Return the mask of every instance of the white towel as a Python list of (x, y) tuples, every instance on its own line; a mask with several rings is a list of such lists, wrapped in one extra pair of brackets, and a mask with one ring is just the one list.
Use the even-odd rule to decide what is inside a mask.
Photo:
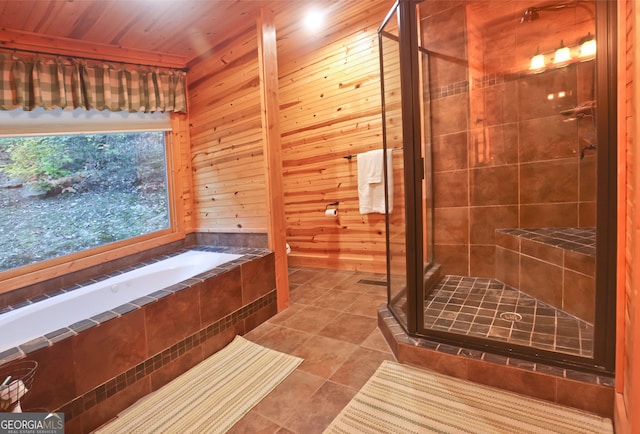
[[(376, 213), (385, 214), (385, 198), (384, 185), (383, 154), (383, 150), (375, 150), (357, 155), (359, 209), (361, 214)], [(387, 172), (389, 175), (387, 181), (389, 193), (389, 212), (392, 212), (393, 206), (393, 187), (392, 164), (392, 155), (391, 150), (387, 150)]]
[(377, 184), (382, 182), (384, 173), (383, 168), (383, 150), (374, 150), (358, 155), (358, 171), (359, 179), (365, 184)]

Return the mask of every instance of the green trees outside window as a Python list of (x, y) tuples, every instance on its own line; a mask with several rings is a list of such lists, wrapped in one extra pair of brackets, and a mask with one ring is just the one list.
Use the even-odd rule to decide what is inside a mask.
[(0, 272), (45, 260), (165, 229), (170, 227), (165, 150), (165, 134), (161, 132), (130, 133), (0, 138)]

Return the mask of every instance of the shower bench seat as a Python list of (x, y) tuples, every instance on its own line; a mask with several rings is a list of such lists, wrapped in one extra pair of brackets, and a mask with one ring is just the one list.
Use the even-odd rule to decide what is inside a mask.
[(595, 292), (595, 228), (535, 228), (531, 229), (496, 229), (496, 277), (504, 283), (580, 318), (590, 323), (594, 322)]

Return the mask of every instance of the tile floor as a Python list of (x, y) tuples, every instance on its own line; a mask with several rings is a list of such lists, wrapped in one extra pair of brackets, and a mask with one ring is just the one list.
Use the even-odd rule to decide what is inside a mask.
[(495, 279), (456, 276), (446, 275), (434, 288), (425, 301), (425, 327), (432, 329), (502, 341), (571, 354), (590, 357), (593, 351), (594, 328), (591, 324), (530, 296)]
[(298, 433), (303, 434), (321, 433), (371, 376), (383, 360), (395, 360), (393, 355), (377, 326), (377, 307), (386, 301), (386, 286), (378, 284), (385, 281), (385, 276), (367, 273), (299, 268), (290, 270), (290, 307), (248, 333), (245, 338), (270, 348), (304, 358), (304, 362), (283, 382), (232, 428), (231, 433)]
[[(247, 334), (246, 338), (267, 347), (304, 358), (304, 363), (232, 428), (231, 433), (298, 433), (303, 434), (321, 433), (371, 376), (383, 360), (395, 360), (393, 355), (377, 326), (377, 307), (386, 302), (385, 275), (378, 274), (293, 267), (290, 271), (290, 307)], [(554, 345), (556, 350), (579, 354), (591, 351), (592, 331), (585, 323), (501, 283), (492, 279), (446, 276), (425, 302), (425, 310), (433, 317), (432, 327), (461, 333), (480, 334), (491, 339), (517, 340), (546, 348)], [(502, 320), (496, 313), (504, 311), (520, 313), (522, 320), (515, 322)], [(553, 342), (547, 342), (551, 335)]]

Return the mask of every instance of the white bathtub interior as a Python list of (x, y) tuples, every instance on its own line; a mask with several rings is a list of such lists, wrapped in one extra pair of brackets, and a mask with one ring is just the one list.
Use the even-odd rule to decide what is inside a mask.
[(220, 265), (238, 258), (243, 255), (191, 250), (104, 280), (4, 313), (0, 317), (0, 352), (25, 343), (31, 340), (107, 311), (161, 289), (169, 287)]

